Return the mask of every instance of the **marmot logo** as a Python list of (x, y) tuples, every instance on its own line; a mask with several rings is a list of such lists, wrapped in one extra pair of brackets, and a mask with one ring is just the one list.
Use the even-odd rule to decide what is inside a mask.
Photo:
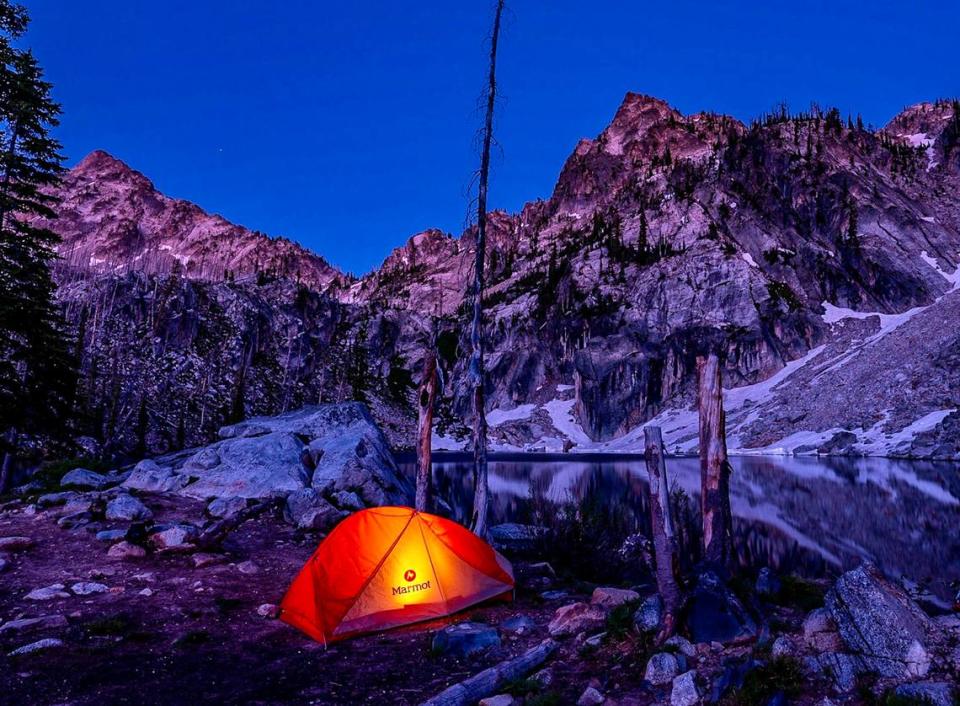
[(412, 569), (408, 569), (404, 574), (404, 580), (408, 582), (408, 583), (414, 581), (416, 578), (416, 572)]
[(404, 579), (411, 585), (404, 585), (392, 587), (392, 596), (400, 595), (422, 591), (431, 589), (431, 580), (427, 580), (419, 583), (412, 583), (416, 578), (416, 572), (410, 568), (404, 574)]

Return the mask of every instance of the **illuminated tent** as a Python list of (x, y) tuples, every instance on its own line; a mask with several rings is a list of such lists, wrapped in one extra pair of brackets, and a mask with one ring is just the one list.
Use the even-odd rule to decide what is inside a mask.
[(292, 583), (281, 604), (281, 619), (319, 641), (327, 642), (364, 632), (376, 631), (447, 615), (494, 597), (509, 598), (515, 584), (510, 563), (481, 539), (455, 522), (405, 507), (379, 507), (360, 511), (343, 520), (323, 541)]

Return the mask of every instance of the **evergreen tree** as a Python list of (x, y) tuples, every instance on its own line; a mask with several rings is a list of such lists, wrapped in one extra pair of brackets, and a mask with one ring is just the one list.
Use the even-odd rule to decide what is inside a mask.
[(55, 288), (49, 269), (58, 239), (53, 232), (30, 219), (56, 217), (52, 207), (55, 200), (47, 191), (58, 182), (62, 169), (59, 143), (48, 134), (58, 123), (60, 109), (51, 96), (51, 88), (31, 51), (14, 48), (10, 42), (25, 31), (28, 19), (24, 9), (5, 0), (0, 0), (0, 425), (6, 440), (3, 468), (9, 472), (18, 430), (45, 431), (62, 428), (63, 418), (70, 408), (75, 380), (62, 319), (53, 299)]

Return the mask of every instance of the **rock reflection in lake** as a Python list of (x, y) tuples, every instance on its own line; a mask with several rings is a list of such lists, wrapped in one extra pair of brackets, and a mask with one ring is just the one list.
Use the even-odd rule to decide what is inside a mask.
[[(953, 596), (949, 583), (960, 580), (960, 468), (957, 464), (872, 458), (757, 457), (732, 458), (731, 500), (737, 544), (743, 562), (753, 566), (769, 565), (783, 571), (797, 571), (809, 576), (838, 573), (869, 557), (890, 576), (929, 584), (929, 589), (943, 600)], [(637, 531), (649, 532), (645, 469), (642, 457), (593, 457), (493, 454), (490, 460), (493, 522), (529, 522), (545, 504), (573, 502), (588, 496), (614, 507), (629, 507)], [(455, 520), (468, 522), (472, 492), (472, 461), (464, 455), (436, 455), (434, 473), (438, 496), (448, 503)], [(691, 498), (694, 509), (699, 501), (699, 461), (695, 458), (671, 458), (667, 464), (672, 488), (680, 488)], [(412, 473), (413, 462), (407, 462), (404, 469)]]

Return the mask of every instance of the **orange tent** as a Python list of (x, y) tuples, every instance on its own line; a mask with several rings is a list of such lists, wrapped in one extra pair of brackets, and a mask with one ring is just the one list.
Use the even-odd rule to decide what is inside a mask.
[(509, 597), (514, 587), (512, 568), (508, 561), (475, 535), (455, 522), (405, 507), (378, 507), (357, 512), (339, 523), (318, 548), (294, 580), (281, 604), (281, 619), (317, 640), (325, 643), (363, 632), (376, 631), (451, 614), (468, 606), (496, 597)]

